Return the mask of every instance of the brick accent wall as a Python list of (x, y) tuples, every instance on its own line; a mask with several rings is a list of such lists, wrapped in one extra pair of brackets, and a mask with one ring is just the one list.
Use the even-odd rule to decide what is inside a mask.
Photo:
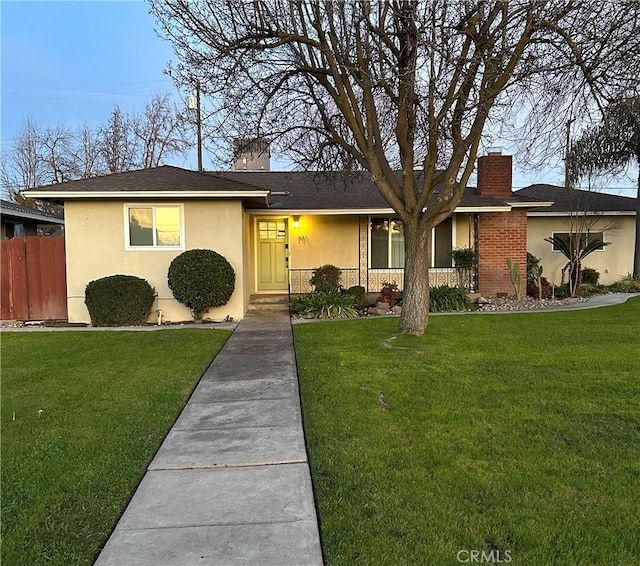
[(478, 267), (479, 293), (486, 297), (494, 296), (498, 293), (506, 293), (514, 296), (514, 289), (510, 281), (509, 271), (506, 264), (506, 259), (510, 258), (513, 262), (520, 262), (523, 296), (526, 291), (527, 216), (526, 210), (515, 209), (510, 212), (480, 214), (478, 225), (478, 249), (480, 257)]
[(477, 185), (478, 194), (497, 197), (507, 197), (512, 195), (512, 156), (498, 153), (490, 153), (489, 155), (483, 156), (478, 159)]

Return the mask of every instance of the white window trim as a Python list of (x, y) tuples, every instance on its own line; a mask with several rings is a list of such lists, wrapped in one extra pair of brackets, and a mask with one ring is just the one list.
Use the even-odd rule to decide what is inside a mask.
[[(185, 228), (184, 207), (183, 203), (124, 203), (123, 214), (124, 220), (123, 224), (124, 232), (124, 242), (126, 251), (147, 251), (151, 252), (170, 251), (181, 251), (185, 250)], [(130, 244), (129, 215), (130, 208), (149, 208), (153, 209), (162, 208), (179, 208), (180, 212), (180, 246), (159, 246), (155, 245), (149, 246), (134, 246)], [(155, 213), (153, 216), (155, 223)]]
[[(590, 232), (594, 234), (601, 233), (602, 235), (602, 248), (594, 250), (595, 251), (591, 253), (601, 253), (606, 251), (606, 243), (607, 241), (605, 237), (605, 230), (601, 230), (592, 232)], [(555, 249), (555, 245), (552, 243), (550, 243), (552, 249), (552, 253), (561, 254), (563, 253), (559, 250)], [(571, 232), (563, 232), (559, 231), (557, 232), (553, 231), (551, 236), (555, 237), (558, 234), (568, 234)]]

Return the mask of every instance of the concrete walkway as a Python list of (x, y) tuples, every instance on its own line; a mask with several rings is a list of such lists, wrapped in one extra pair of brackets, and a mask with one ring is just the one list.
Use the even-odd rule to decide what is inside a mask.
[(237, 328), (208, 369), (150, 465), (134, 496), (96, 562), (97, 566), (276, 565), (323, 565), (320, 540), (303, 432), (291, 325), (287, 312), (250, 312)]

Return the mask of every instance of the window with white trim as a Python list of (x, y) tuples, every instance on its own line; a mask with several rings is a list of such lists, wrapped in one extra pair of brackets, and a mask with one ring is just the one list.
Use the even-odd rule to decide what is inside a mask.
[[(579, 233), (553, 233), (554, 238), (560, 239), (566, 243), (569, 243), (571, 237), (575, 243), (578, 243), (577, 249), (582, 249), (590, 245), (597, 243), (602, 244), (596, 249), (599, 251), (604, 250), (604, 237), (603, 232), (592, 232), (577, 234)], [(552, 243), (553, 251), (560, 251), (560, 249), (556, 243)]]
[[(405, 240), (402, 222), (394, 218), (374, 218), (370, 219), (370, 249), (369, 268), (374, 269), (404, 269)], [(432, 230), (428, 260), (430, 267), (452, 267), (451, 257), (452, 245), (452, 219), (448, 218)]]
[(183, 210), (182, 205), (127, 205), (125, 209), (126, 213), (125, 240), (127, 249), (184, 249)]

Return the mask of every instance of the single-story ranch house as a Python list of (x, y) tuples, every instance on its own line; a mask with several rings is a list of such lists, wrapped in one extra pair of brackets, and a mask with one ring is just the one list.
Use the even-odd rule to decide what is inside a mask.
[[(236, 272), (236, 288), (228, 304), (210, 311), (208, 317), (241, 319), (248, 310), (252, 296), (263, 294), (298, 293), (310, 290), (309, 281), (313, 269), (328, 262), (342, 268), (344, 286), (361, 285), (371, 292), (379, 291), (384, 281), (396, 281), (402, 288), (404, 243), (402, 227), (366, 172), (348, 176), (325, 173), (256, 171), (198, 172), (167, 166), (75, 181), (31, 190), (28, 196), (65, 202), (65, 219), (69, 322), (90, 322), (84, 302), (85, 287), (91, 280), (119, 273), (145, 278), (157, 290), (157, 305), (167, 321), (191, 320), (190, 311), (174, 299), (167, 283), (167, 270), (172, 260), (184, 250), (209, 247), (226, 257)], [(497, 152), (478, 159), (478, 188), (468, 188), (453, 215), (433, 230), (430, 258), (432, 285), (459, 283), (449, 255), (453, 248), (475, 247), (480, 253), (476, 291), (487, 296), (513, 292), (505, 259), (526, 265), (528, 212), (553, 205), (549, 199), (512, 192), (512, 158)]]

